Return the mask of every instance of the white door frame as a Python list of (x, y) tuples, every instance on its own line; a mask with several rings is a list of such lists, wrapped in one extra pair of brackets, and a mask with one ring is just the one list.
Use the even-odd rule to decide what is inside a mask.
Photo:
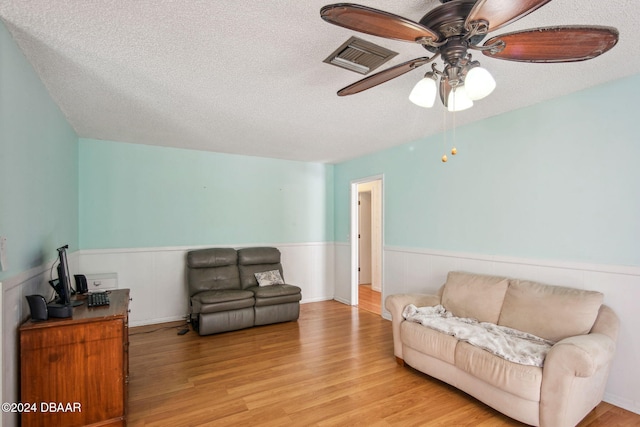
[(358, 232), (358, 185), (373, 181), (381, 181), (381, 214), (382, 218), (381, 225), (381, 239), (380, 258), (381, 278), (381, 296), (384, 291), (384, 254), (383, 250), (384, 244), (384, 175), (380, 174), (350, 181), (350, 214), (351, 218), (350, 227), (351, 259), (351, 306), (358, 306), (358, 293), (359, 277), (358, 273), (359, 255)]

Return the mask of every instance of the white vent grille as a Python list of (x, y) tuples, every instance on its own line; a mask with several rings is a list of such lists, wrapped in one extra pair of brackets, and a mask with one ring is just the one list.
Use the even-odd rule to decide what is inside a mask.
[(367, 74), (397, 55), (397, 53), (370, 42), (354, 37), (352, 37), (344, 43), (329, 56), (323, 62), (338, 66), (362, 74)]

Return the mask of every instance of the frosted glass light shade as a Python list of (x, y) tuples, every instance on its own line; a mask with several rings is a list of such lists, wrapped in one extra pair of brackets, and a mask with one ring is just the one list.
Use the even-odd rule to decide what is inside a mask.
[(479, 100), (489, 95), (496, 87), (496, 83), (494, 79), (488, 71), (480, 66), (470, 69), (465, 78), (465, 86), (468, 97), (472, 100)]
[(431, 76), (426, 76), (417, 83), (412, 90), (409, 96), (409, 100), (415, 104), (419, 106), (427, 108), (431, 108), (434, 104), (436, 98), (437, 90), (436, 82)]
[(460, 111), (465, 110), (473, 106), (473, 102), (468, 96), (464, 86), (458, 86), (450, 91), (448, 96), (447, 103), (447, 107), (448, 111)]

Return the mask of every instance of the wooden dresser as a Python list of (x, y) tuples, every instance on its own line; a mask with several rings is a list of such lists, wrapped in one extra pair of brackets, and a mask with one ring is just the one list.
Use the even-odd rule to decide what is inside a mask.
[(52, 319), (36, 322), (28, 320), (20, 327), (20, 353), (21, 403), (24, 408), (21, 418), (23, 427), (40, 426), (126, 426), (127, 387), (128, 379), (128, 317), (129, 289), (117, 289), (110, 292), (110, 305), (90, 308), (86, 304), (73, 308), (73, 317), (66, 319)]

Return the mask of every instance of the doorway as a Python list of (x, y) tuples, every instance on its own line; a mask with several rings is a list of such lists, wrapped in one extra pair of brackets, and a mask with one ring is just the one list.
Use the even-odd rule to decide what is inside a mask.
[(382, 268), (383, 224), (382, 217), (383, 205), (382, 201), (383, 181), (381, 176), (352, 182), (352, 204), (351, 208), (352, 222), (351, 234), (352, 248), (352, 304), (362, 309), (381, 315), (382, 311)]

